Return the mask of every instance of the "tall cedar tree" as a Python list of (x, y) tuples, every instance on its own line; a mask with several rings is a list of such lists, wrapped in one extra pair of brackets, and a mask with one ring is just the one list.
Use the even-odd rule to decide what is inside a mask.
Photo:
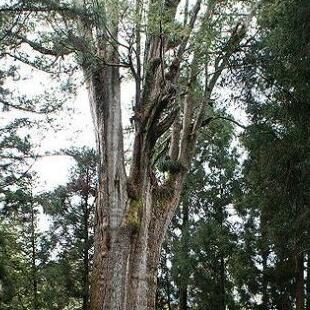
[[(183, 183), (191, 162), (197, 138), (201, 129), (220, 116), (211, 114), (208, 108), (214, 100), (215, 86), (220, 80), (222, 74), (229, 68), (232, 56), (244, 46), (246, 31), (258, 1), (239, 1), (235, 0), (182, 2), (178, 0), (122, 1), (102, 0), (98, 1), (78, 0), (67, 1), (38, 0), (34, 1), (6, 1), (0, 8), (1, 17), (4, 22), (5, 35), (2, 41), (2, 60), (10, 58), (41, 70), (45, 70), (54, 76), (69, 69), (61, 65), (73, 55), (75, 62), (83, 72), (89, 95), (97, 142), (99, 182), (95, 221), (95, 250), (91, 286), (90, 309), (155, 309), (156, 269), (164, 237), (179, 201)], [(134, 131), (134, 142), (129, 168), (125, 168), (121, 106), (121, 84), (123, 80), (123, 72), (131, 75), (135, 83), (135, 95), (132, 120)], [(166, 159), (160, 172), (155, 164), (159, 148)]]

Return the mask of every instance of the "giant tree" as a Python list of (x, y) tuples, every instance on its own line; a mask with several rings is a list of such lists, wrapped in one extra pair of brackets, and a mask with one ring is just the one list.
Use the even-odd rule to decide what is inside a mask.
[[(164, 236), (178, 203), (184, 179), (190, 164), (199, 130), (221, 115), (213, 115), (209, 108), (214, 99), (215, 87), (221, 76), (230, 66), (230, 60), (233, 54), (240, 51), (251, 16), (248, 5), (252, 1), (205, 1), (199, 0), (195, 2), (174, 0), (126, 1), (98, 1), (76, 0), (68, 1), (39, 0), (35, 1), (17, 1), (2, 6), (0, 10), (7, 24), (3, 57), (9, 57), (41, 70), (46, 70), (56, 77), (59, 72), (64, 73), (79, 68), (83, 71), (93, 117), (97, 143), (99, 180), (95, 225), (95, 251), (90, 309), (154, 309), (156, 287), (156, 269)], [(127, 72), (135, 82), (135, 98), (133, 104), (131, 121), (134, 129), (131, 162), (126, 166), (124, 156), (121, 99), (121, 85)], [(72, 61), (72, 54), (78, 67), (61, 66), (66, 60)], [(159, 167), (158, 158), (164, 159)]]

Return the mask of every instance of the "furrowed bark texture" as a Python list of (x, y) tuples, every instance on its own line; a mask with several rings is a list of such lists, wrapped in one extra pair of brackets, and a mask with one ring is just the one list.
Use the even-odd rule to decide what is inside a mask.
[[(190, 75), (189, 81), (183, 81), (186, 97), (178, 102), (176, 98), (182, 98), (179, 85), (182, 62), (196, 45), (189, 43), (203, 0), (195, 0), (192, 7), (185, 10), (184, 27), (177, 38), (168, 34), (177, 26), (176, 12), (181, 0), (152, 0), (146, 1), (136, 0), (134, 28), (132, 36), (128, 35), (126, 45), (118, 41), (131, 28), (126, 26), (121, 35), (119, 29), (123, 21), (127, 22), (127, 9), (122, 1), (114, 0), (71, 0), (73, 6), (61, 5), (56, 1), (40, 0), (26, 6), (26, 1), (21, 1), (23, 5), (13, 10), (19, 12), (52, 12), (57, 15), (56, 22), (63, 21), (68, 31), (60, 34), (61, 42), (40, 42), (15, 34), (18, 45), (25, 44), (42, 55), (55, 58), (51, 65), (56, 66), (58, 58), (74, 53), (83, 70), (88, 87), (89, 98), (95, 127), (98, 155), (99, 187), (96, 202), (95, 227), (95, 249), (91, 280), (89, 310), (152, 310), (155, 306), (156, 282), (156, 272), (162, 242), (179, 200), (183, 182), (191, 161), (199, 129), (216, 118), (206, 115), (206, 108), (210, 103), (212, 91), (221, 73), (227, 66), (228, 60), (244, 36), (246, 26), (239, 23), (231, 33), (230, 37), (214, 62), (215, 71), (210, 75), (206, 73), (205, 97), (201, 102), (194, 97), (195, 89), (191, 86), (198, 82), (199, 62), (193, 52), (194, 59), (189, 67)], [(131, 71), (136, 83), (136, 99), (133, 118), (135, 133), (130, 173), (126, 175), (125, 168), (120, 96), (120, 66), (124, 66)], [(167, 171), (162, 178), (157, 178), (154, 171), (154, 159), (158, 144), (168, 135), (169, 144), (166, 156), (175, 164), (174, 171)], [(21, 61), (43, 70), (47, 68), (26, 59)], [(212, 3), (203, 17), (210, 21), (213, 1), (207, 1)], [(146, 35), (144, 48), (140, 45)], [(87, 308), (87, 297), (83, 302)], [(123, 49), (128, 50), (125, 57)], [(54, 23), (51, 28), (57, 30)], [(85, 287), (89, 281), (85, 278)], [(13, 59), (19, 59), (15, 54)]]
[[(152, 147), (152, 139), (146, 139), (143, 133), (138, 134), (138, 138), (142, 143), (142, 150), (136, 169), (131, 177), (127, 179), (124, 164), (121, 118), (119, 76), (117, 68), (103, 67), (102, 70), (93, 75), (88, 86), (89, 94), (96, 127), (97, 145), (100, 157), (99, 176), (100, 174), (99, 193), (97, 200), (95, 235), (95, 252), (90, 305), (90, 309), (123, 309), (154, 309), (155, 305), (156, 281), (156, 274), (161, 245), (180, 195), (184, 173), (180, 173), (172, 178), (161, 188), (155, 184), (153, 184), (149, 161), (149, 151)], [(172, 191), (169, 195), (162, 197), (159, 191)]]
[[(156, 285), (156, 270), (163, 238), (179, 196), (181, 187), (174, 193), (173, 198), (163, 202), (159, 202), (157, 197), (154, 197), (153, 187), (148, 167), (144, 167), (144, 171), (136, 184), (129, 184), (126, 178), (123, 162), (123, 148), (120, 119), (119, 89), (107, 84), (107, 94), (115, 97), (108, 101), (114, 103), (105, 108), (109, 111), (99, 111), (107, 114), (103, 126), (98, 121), (98, 146), (102, 160), (100, 172), (100, 187), (97, 207), (95, 237), (95, 257), (92, 287), (92, 292), (90, 309), (154, 309)], [(127, 191), (128, 185), (135, 186), (140, 186), (140, 188), (131, 190), (138, 192), (136, 197), (129, 197)], [(94, 84), (91, 89), (96, 89)], [(116, 74), (111, 70), (110, 74)]]
[[(85, 76), (88, 81), (88, 90), (95, 127), (99, 157), (99, 185), (95, 221), (95, 246), (94, 263), (91, 280), (90, 301), (89, 310), (155, 310), (157, 269), (161, 246), (179, 200), (184, 179), (192, 158), (198, 131), (203, 122), (204, 110), (216, 81), (212, 78), (206, 86), (209, 95), (202, 103), (196, 102), (190, 94), (185, 97), (183, 108), (176, 104), (177, 86), (183, 54), (185, 53), (190, 34), (185, 34), (176, 48), (176, 56), (165, 69), (164, 55), (169, 49), (168, 41), (162, 31), (147, 33), (142, 81), (141, 76), (142, 70), (136, 71), (132, 68), (140, 95), (136, 93), (136, 104), (134, 110), (134, 123), (135, 133), (130, 173), (126, 175), (124, 160), (123, 133), (121, 118), (119, 55), (117, 48), (104, 40), (111, 32), (97, 32), (98, 56), (105, 61), (98, 64), (95, 70), (84, 66)], [(170, 172), (159, 182), (154, 173), (153, 156), (157, 141), (167, 132), (171, 134), (168, 157), (178, 165), (177, 171)], [(164, 23), (174, 22), (179, 0), (163, 1)], [(198, 0), (191, 11), (188, 26), (192, 31), (202, 0)], [(93, 37), (93, 30), (85, 28), (85, 36)], [(195, 65), (190, 80), (195, 81), (197, 73)], [(118, 33), (117, 26), (112, 31), (114, 42)], [(183, 122), (180, 118), (180, 107), (184, 111)], [(222, 57), (227, 58), (231, 56), (231, 50)], [(194, 116), (194, 106), (200, 112)], [(156, 5), (157, 1), (150, 1), (151, 5)], [(237, 44), (242, 39), (237, 36)], [(138, 36), (135, 42), (141, 42)]]
[[(91, 76), (88, 81), (88, 89), (96, 131), (98, 152), (100, 157), (99, 174), (99, 194), (97, 198), (97, 204), (95, 226), (95, 246), (94, 265), (92, 275), (90, 306), (91, 310), (136, 310), (155, 309), (155, 304), (157, 269), (161, 245), (179, 199), (185, 173), (185, 169), (169, 177), (165, 184), (158, 185), (151, 167), (151, 157), (157, 140), (171, 126), (175, 116), (175, 111), (166, 118), (161, 118), (162, 113), (173, 101), (175, 94), (175, 89), (174, 85), (178, 76), (179, 62), (169, 70), (174, 72), (167, 78), (163, 76), (162, 54), (166, 47), (166, 43), (159, 33), (148, 36), (148, 46), (147, 50), (145, 80), (139, 103), (136, 107), (135, 124), (136, 129), (132, 162), (130, 174), (127, 179), (124, 164), (123, 135), (121, 121), (120, 88), (119, 68), (111, 66), (100, 66), (96, 72), (86, 72), (85, 76)], [(105, 45), (100, 53), (111, 61), (118, 62), (117, 55), (109, 56)], [(175, 12), (178, 1), (169, 1), (169, 8), (173, 17)]]

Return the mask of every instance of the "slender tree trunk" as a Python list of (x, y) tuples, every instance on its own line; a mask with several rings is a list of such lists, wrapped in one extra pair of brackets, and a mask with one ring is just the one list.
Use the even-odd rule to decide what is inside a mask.
[(33, 310), (39, 310), (38, 297), (38, 284), (37, 275), (36, 256), (37, 256), (36, 249), (36, 245), (35, 224), (35, 211), (33, 205), (31, 207), (31, 248), (32, 254), (31, 259), (32, 279), (32, 302)]
[(171, 288), (170, 277), (169, 279), (168, 274), (167, 272), (166, 281), (166, 286), (167, 298), (167, 302), (168, 310), (172, 310), (171, 303)]
[(262, 309), (267, 310), (269, 309), (269, 298), (267, 289), (268, 287), (268, 280), (266, 276), (267, 264), (267, 262), (269, 254), (269, 250), (267, 242), (267, 231), (266, 231), (268, 226), (266, 213), (264, 208), (263, 210), (261, 210), (260, 222), (261, 238), (261, 245), (262, 267)]
[(290, 304), (291, 304), (289, 298), (289, 294), (286, 288), (283, 288), (282, 292), (281, 290), (281, 303), (279, 309), (282, 310), (287, 310), (291, 309)]
[(220, 295), (219, 310), (225, 310), (226, 308), (225, 284), (225, 264), (224, 259), (222, 256), (220, 259)]
[(185, 201), (182, 206), (182, 253), (185, 264), (186, 264), (182, 275), (179, 288), (179, 292), (180, 310), (188, 310), (188, 282), (190, 274), (189, 273), (189, 269), (188, 262), (189, 258), (188, 251), (188, 230), (189, 214), (188, 205)]
[[(167, 256), (165, 252), (164, 256), (161, 256), (161, 269), (164, 275), (162, 278), (157, 277), (157, 284), (161, 278), (161, 285), (157, 285), (156, 302), (156, 307), (154, 307), (158, 310), (162, 310), (166, 309), (171, 310), (171, 278), (169, 273), (169, 269), (167, 266)], [(160, 290), (162, 288), (163, 292), (161, 297)]]
[(306, 309), (309, 310), (310, 310), (310, 254), (307, 254), (307, 267), (306, 284)]
[[(226, 306), (226, 302), (225, 283), (226, 279), (225, 268), (225, 262), (224, 260), (223, 253), (220, 253), (220, 257), (219, 280), (219, 286), (220, 290), (219, 295), (220, 295), (219, 302), (219, 310), (225, 310)], [(224, 208), (221, 204), (220, 206), (219, 204), (217, 212), (218, 214), (217, 219), (220, 225), (221, 229), (223, 229), (224, 221)], [(221, 190), (221, 195), (223, 195), (223, 190), (221, 185), (220, 192)]]
[(188, 296), (188, 292), (187, 285), (184, 285), (184, 286), (180, 288), (180, 293), (179, 291), (180, 297), (179, 296), (180, 301), (180, 310), (188, 310), (187, 301)]
[(264, 251), (262, 251), (262, 272), (262, 309), (267, 310), (268, 310), (269, 300), (267, 290), (268, 283), (266, 278), (267, 260), (268, 256), (268, 252)]
[(305, 305), (304, 282), (304, 255), (302, 254), (298, 254), (300, 255), (296, 255), (295, 259), (296, 267), (295, 275), (296, 287), (295, 291), (296, 293), (296, 310), (303, 310), (305, 309), (304, 305)]
[[(89, 296), (89, 215), (88, 196), (88, 192), (85, 196), (84, 201), (84, 235), (83, 256), (83, 306), (83, 310), (88, 310)], [(87, 177), (88, 179), (88, 174)]]
[[(165, 286), (167, 297), (167, 304), (168, 310), (171, 310), (172, 309), (171, 304), (171, 277), (169, 275), (169, 270), (167, 266), (166, 268), (166, 273), (165, 282)], [(167, 258), (165, 258), (166, 263), (167, 262)]]
[[(275, 288), (276, 292), (279, 292), (279, 297), (277, 307), (276, 309), (283, 310), (290, 310), (292, 307), (292, 303), (290, 299), (289, 285), (290, 285), (289, 281), (285, 279), (285, 281), (278, 282)], [(278, 268), (284, 268), (281, 266), (285, 266), (290, 270), (292, 261), (286, 262), (283, 253), (280, 253), (279, 256), (279, 263), (278, 261), (279, 266), (280, 267), (276, 266), (276, 270), (277, 272)]]

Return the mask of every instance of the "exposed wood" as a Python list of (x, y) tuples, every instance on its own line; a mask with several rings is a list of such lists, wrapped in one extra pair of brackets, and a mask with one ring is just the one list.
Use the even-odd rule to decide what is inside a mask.
[[(71, 8), (64, 7), (52, 0), (40, 0), (35, 7), (29, 4), (19, 7), (10, 8), (18, 11), (45, 12), (50, 9), (56, 12), (65, 20), (66, 13), (78, 31), (65, 33), (66, 39), (59, 50), (55, 50), (52, 44), (48, 45), (22, 36), (14, 38), (46, 56), (62, 57), (74, 51), (83, 70), (87, 86), (95, 130), (98, 155), (99, 188), (96, 202), (94, 243), (95, 249), (90, 292), (89, 310), (155, 310), (156, 273), (161, 247), (167, 230), (179, 201), (185, 176), (191, 162), (198, 134), (205, 117), (205, 111), (215, 86), (226, 67), (231, 56), (235, 52), (244, 36), (245, 25), (238, 25), (228, 40), (224, 51), (217, 60), (215, 73), (207, 79), (205, 97), (202, 102), (194, 98), (195, 88), (199, 83), (200, 64), (194, 55), (186, 89), (180, 89), (180, 77), (184, 59), (201, 15), (202, 0), (196, 0), (190, 11), (188, 0), (183, 23), (184, 31), (174, 46), (169, 45), (169, 27), (174, 25), (180, 0), (150, 0), (147, 19), (142, 21), (144, 1), (136, 0), (134, 9), (136, 16), (132, 29), (132, 37), (126, 45), (120, 40), (121, 15), (122, 6), (120, 1), (93, 1), (75, 0)], [(134, 141), (129, 176), (125, 170), (121, 102), (121, 66), (131, 70), (135, 80), (134, 127)], [(157, 180), (152, 161), (159, 140), (167, 138), (170, 159), (178, 163), (180, 167), (177, 171), (171, 172), (161, 180)], [(87, 288), (89, 280), (86, 276), (84, 282), (85, 289), (84, 308), (87, 309)], [(23, 59), (23, 55), (14, 54), (10, 55), (25, 62), (30, 59)], [(154, 8), (158, 21), (153, 26), (152, 15)], [(201, 18), (209, 19), (213, 9), (211, 5), (207, 14)], [(141, 47), (144, 40), (142, 31), (146, 28), (145, 48)], [(183, 304), (186, 304), (186, 287), (183, 293)], [(84, 266), (88, 265), (88, 257), (84, 255)], [(77, 12), (72, 20), (72, 12)], [(185, 97), (179, 94), (184, 91)], [(89, 227), (85, 225), (85, 232)]]

